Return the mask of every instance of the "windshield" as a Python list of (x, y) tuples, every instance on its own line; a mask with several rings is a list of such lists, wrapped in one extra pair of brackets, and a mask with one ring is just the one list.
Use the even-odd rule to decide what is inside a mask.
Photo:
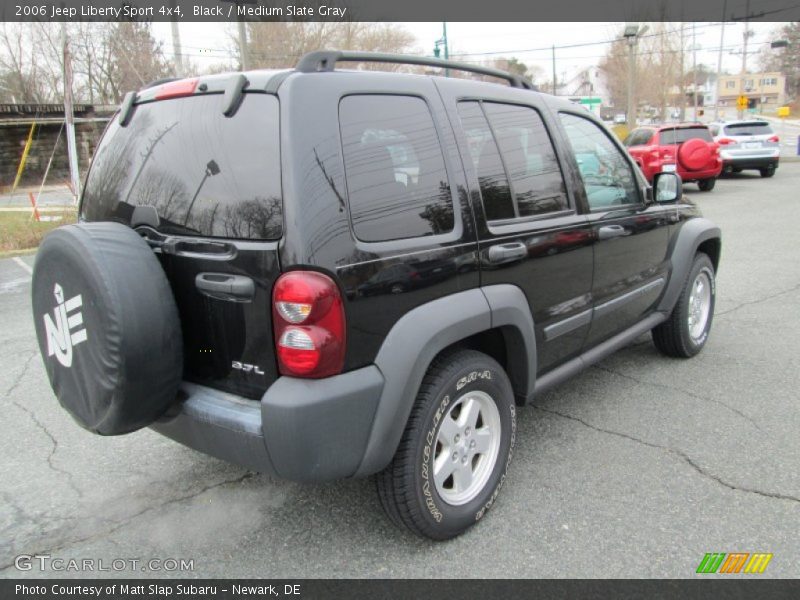
[(684, 127), (686, 128), (664, 129), (659, 133), (660, 144), (664, 145), (679, 144), (683, 143), (691, 139), (701, 139), (708, 142), (714, 141), (707, 127)]
[(82, 217), (90, 221), (110, 220), (130, 224), (135, 207), (153, 207), (158, 215), (158, 229), (164, 233), (252, 239), (274, 239), (280, 237), (282, 224), (278, 122), (279, 112), (277, 97), (265, 94), (248, 93), (233, 118), (224, 117), (221, 94), (197, 96), (146, 103), (137, 106), (127, 127), (120, 127), (115, 117), (95, 154), (82, 199)]

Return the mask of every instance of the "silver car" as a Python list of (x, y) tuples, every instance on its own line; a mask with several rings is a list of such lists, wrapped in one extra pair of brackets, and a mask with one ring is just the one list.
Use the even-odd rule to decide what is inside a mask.
[(778, 167), (780, 150), (779, 139), (768, 122), (757, 119), (713, 123), (709, 126), (715, 141), (719, 144), (721, 157), (723, 161), (723, 173), (737, 173), (747, 169), (758, 170), (762, 177), (772, 177)]

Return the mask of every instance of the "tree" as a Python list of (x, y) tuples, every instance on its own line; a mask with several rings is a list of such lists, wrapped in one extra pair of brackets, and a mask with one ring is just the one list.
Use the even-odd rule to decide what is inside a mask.
[[(150, 82), (170, 75), (173, 71), (163, 52), (162, 45), (153, 38), (150, 23), (130, 22), (114, 23), (69, 23), (66, 28), (71, 51), (74, 78), (73, 93), (76, 102), (116, 104), (127, 91), (137, 89)], [(63, 101), (62, 61), (63, 43), (60, 23), (4, 23), (0, 29), (0, 96), (7, 102), (51, 103)]]
[(788, 47), (773, 49), (766, 46), (762, 51), (760, 57), (760, 66), (765, 71), (775, 71), (783, 73), (786, 77), (786, 92), (793, 99), (800, 97), (800, 22), (790, 22), (773, 32), (772, 40), (784, 40), (788, 42)]
[[(650, 23), (648, 34), (639, 39), (636, 49), (635, 94), (637, 106), (645, 105), (655, 108), (663, 118), (668, 105), (675, 100), (674, 86), (683, 86), (681, 65), (685, 49), (681, 44), (681, 38), (669, 23)], [(605, 73), (610, 96), (614, 106), (624, 107), (626, 103), (629, 72), (629, 48), (626, 41), (620, 38), (612, 42), (604, 58), (600, 60), (599, 68)]]
[[(394, 53), (409, 53), (415, 37), (402, 27), (392, 23), (374, 23), (352, 22), (339, 23), (321, 22), (298, 22), (261, 22), (248, 24), (248, 51), (251, 64), (256, 68), (284, 68), (294, 66), (301, 56), (308, 52), (328, 48)], [(365, 69), (399, 70), (403, 65), (374, 65), (366, 64)]]

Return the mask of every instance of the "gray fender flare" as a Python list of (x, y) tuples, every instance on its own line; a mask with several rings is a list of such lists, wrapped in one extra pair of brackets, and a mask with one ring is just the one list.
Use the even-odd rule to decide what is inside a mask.
[[(392, 328), (383, 343), (374, 362), (383, 375), (385, 382), (363, 458), (355, 477), (366, 476), (382, 470), (392, 459), (400, 442), (418, 391), (429, 365), (442, 350), (459, 341), (492, 328), (502, 328), (505, 339), (521, 346), (518, 351), (509, 354), (509, 361), (514, 360), (515, 364), (509, 369), (516, 373), (514, 383), (524, 386), (524, 392), (529, 398), (532, 393), (535, 376), (535, 342), (533, 322), (527, 300), (520, 289), (511, 285), (497, 285), (460, 292), (422, 305), (405, 314)], [(517, 368), (517, 363), (528, 368)]]
[(671, 313), (680, 295), (693, 263), (693, 258), (702, 242), (712, 239), (721, 240), (721, 229), (709, 220), (704, 218), (694, 218), (685, 222), (672, 240), (669, 251), (669, 257), (671, 265), (671, 274), (667, 286), (658, 306), (659, 311)]

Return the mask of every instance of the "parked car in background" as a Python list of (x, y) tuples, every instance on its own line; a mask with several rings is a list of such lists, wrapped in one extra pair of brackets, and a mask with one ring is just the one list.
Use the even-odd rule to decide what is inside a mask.
[(663, 172), (677, 172), (684, 182), (697, 182), (700, 191), (709, 191), (714, 189), (716, 178), (720, 175), (722, 168), (718, 145), (714, 140), (708, 126), (698, 123), (680, 123), (640, 127), (632, 131), (624, 141), (624, 145), (642, 170), (648, 181), (652, 182), (656, 174)]
[(780, 151), (779, 139), (768, 122), (757, 119), (713, 123), (709, 126), (715, 142), (719, 144), (724, 173), (738, 173), (746, 169), (759, 171), (762, 177), (772, 177), (778, 167)]

